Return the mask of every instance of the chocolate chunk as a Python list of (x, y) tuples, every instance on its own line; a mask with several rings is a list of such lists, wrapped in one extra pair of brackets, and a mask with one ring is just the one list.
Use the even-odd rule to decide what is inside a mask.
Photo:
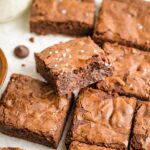
[(19, 58), (26, 58), (29, 54), (29, 50), (26, 46), (22, 45), (18, 46), (14, 49), (14, 53), (16, 57), (17, 56)]

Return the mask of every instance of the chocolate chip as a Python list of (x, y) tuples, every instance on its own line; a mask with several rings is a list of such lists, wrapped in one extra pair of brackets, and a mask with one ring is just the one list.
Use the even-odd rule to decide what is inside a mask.
[(29, 54), (29, 50), (26, 46), (22, 45), (18, 46), (14, 49), (14, 51), (15, 56), (17, 56), (19, 58), (24, 58), (28, 56)]

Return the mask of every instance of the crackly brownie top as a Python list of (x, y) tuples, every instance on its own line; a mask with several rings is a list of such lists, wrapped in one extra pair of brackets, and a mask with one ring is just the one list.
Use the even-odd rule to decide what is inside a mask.
[(96, 36), (100, 36), (105, 40), (109, 40), (113, 41), (124, 40), (129, 41), (133, 43), (148, 45), (146, 46), (150, 47), (150, 2), (142, 0), (104, 0), (103, 5), (102, 3), (102, 8), (99, 15), (97, 24), (96, 25), (95, 32)]
[(65, 43), (61, 43), (53, 46), (46, 49), (40, 53), (36, 54), (42, 60), (46, 66), (54, 71), (59, 72), (59, 71), (68, 72), (68, 71), (77, 69), (81, 67), (86, 67), (93, 56), (99, 59), (99, 61), (108, 67), (110, 67), (109, 61), (106, 56), (103, 50), (97, 45), (92, 41), (90, 37), (84, 37), (82, 38), (78, 38)]
[[(138, 108), (135, 119), (134, 125), (134, 129), (133, 133), (138, 137), (136, 138), (140, 140), (136, 142), (141, 143), (142, 146), (141, 149), (149, 150), (150, 148), (150, 103), (148, 102), (139, 102), (138, 107)], [(140, 137), (142, 138), (137, 138)]]
[(73, 142), (72, 142), (69, 148), (69, 150), (114, 150), (116, 149), (107, 148), (94, 145), (90, 145), (82, 143), (75, 141)]
[(94, 0), (34, 0), (32, 6), (31, 20), (34, 21), (47, 21), (45, 20), (56, 22), (69, 22), (67, 21), (80, 22), (85, 23), (90, 25), (93, 26), (94, 20), (94, 13), (95, 11)]
[(73, 119), (73, 126), (70, 133), (71, 133), (71, 139), (69, 140), (84, 142), (91, 144), (101, 144), (103, 145), (104, 143), (108, 146), (115, 148), (119, 146), (119, 148), (122, 147), (127, 147), (128, 143), (128, 139), (130, 131), (132, 119), (136, 103), (136, 99), (117, 95), (113, 96), (98, 89), (86, 88), (80, 93)]
[(55, 94), (51, 86), (45, 83), (40, 81), (24, 75), (14, 74), (13, 74), (7, 88), (2, 97), (0, 107), (0, 122), (2, 122), (6, 125), (10, 125), (14, 127), (15, 128), (26, 129), (30, 131), (40, 135), (44, 135), (47, 139), (52, 137), (55, 142), (59, 138), (64, 122), (63, 122), (66, 116), (67, 111), (70, 103), (70, 98), (66, 96), (62, 96), (60, 97)]
[(137, 49), (131, 48), (127, 48), (127, 47), (116, 44), (114, 44), (106, 43), (103, 48), (108, 55), (108, 57), (114, 67), (114, 75), (111, 77), (109, 77), (107, 78), (109, 86), (112, 86), (112, 88), (117, 88), (117, 86), (122, 88), (119, 90), (123, 90), (125, 92), (134, 94), (140, 97), (145, 97), (150, 98), (150, 53), (148, 52), (141, 51)]

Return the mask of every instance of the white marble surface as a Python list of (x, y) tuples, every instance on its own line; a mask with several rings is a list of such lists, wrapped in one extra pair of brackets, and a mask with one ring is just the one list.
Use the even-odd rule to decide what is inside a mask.
[[(39, 52), (45, 48), (52, 45), (60, 42), (61, 41), (67, 41), (73, 38), (69, 37), (60, 35), (58, 35), (38, 36), (29, 32), (29, 24), (28, 26), (29, 18), (29, 12), (25, 12), (27, 13), (23, 15), (19, 18), (13, 21), (6, 23), (0, 24), (0, 48), (2, 48), (7, 58), (8, 62), (8, 67), (9, 65), (7, 77), (3, 86), (0, 90), (0, 97), (6, 86), (9, 80), (11, 74), (15, 72), (16, 73), (20, 73), (24, 74), (29, 75), (36, 78), (43, 79), (37, 73), (35, 69), (35, 63), (34, 58), (33, 56), (34, 52)], [(51, 150), (51, 148), (43, 146), (30, 142), (16, 138), (10, 137), (0, 133), (0, 147), (4, 147), (9, 146), (15, 147), (15, 146), (23, 148), (25, 150)], [(30, 56), (25, 59), (20, 59), (16, 58), (13, 54), (13, 49), (20, 44), (26, 45), (30, 50)], [(58, 150), (65, 150), (64, 140), (65, 134), (66, 136), (67, 126), (66, 128), (63, 137), (59, 145)], [(34, 37), (35, 41), (34, 43), (29, 42), (29, 37)], [(99, 6), (101, 1), (102, 0), (96, 0), (97, 6)], [(26, 64), (26, 67), (22, 67), (21, 64)]]

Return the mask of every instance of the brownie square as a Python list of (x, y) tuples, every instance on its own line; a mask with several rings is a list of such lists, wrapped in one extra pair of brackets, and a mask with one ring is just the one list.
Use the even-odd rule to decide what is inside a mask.
[(124, 45), (131, 47), (140, 48), (138, 49), (146, 50), (150, 51), (150, 4), (148, 1), (140, 0), (104, 0), (101, 8), (99, 14), (95, 28), (93, 37), (96, 42), (99, 43), (107, 41), (112, 42), (117, 42)]
[(136, 99), (131, 97), (119, 96), (116, 94), (112, 95), (98, 89), (86, 88), (80, 93), (76, 106), (72, 123), (72, 125), (71, 129), (68, 134), (66, 139), (66, 143), (67, 147), (72, 141), (78, 141), (87, 144), (100, 146), (108, 148), (123, 150), (127, 149), (130, 132), (132, 124), (132, 121), (136, 104)]
[(107, 89), (113, 90), (121, 94), (127, 95), (130, 96), (134, 96), (143, 100), (149, 100), (150, 102), (150, 53), (138, 50), (139, 49), (130, 48), (116, 44), (105, 43), (103, 48), (108, 55), (109, 59), (113, 65), (114, 67), (114, 72), (112, 77), (109, 77), (105, 79), (105, 83), (102, 81), (99, 82), (99, 88), (101, 85), (104, 89), (109, 90)]
[(94, 22), (95, 5), (94, 0), (33, 0), (31, 13), (30, 22), (30, 31), (39, 34), (43, 35), (51, 33), (58, 33), (70, 35), (75, 36), (88, 35), (92, 33)]
[(70, 150), (116, 150), (114, 149), (102, 147), (95, 145), (89, 145), (84, 143), (76, 142), (78, 141), (73, 141), (70, 146), (69, 149)]
[(133, 130), (131, 138), (130, 147), (131, 150), (150, 150), (150, 103), (148, 102), (139, 102), (138, 105), (133, 126)]
[(40, 53), (36, 53), (35, 55), (37, 71), (48, 81), (52, 84), (54, 88), (59, 94), (60, 95), (62, 95), (87, 86), (87, 85), (92, 84), (104, 78), (104, 77), (112, 75), (112, 67), (108, 60), (106, 55), (102, 49), (92, 41), (90, 37), (82, 37), (84, 38), (79, 38), (69, 41), (65, 43), (61, 43), (53, 46), (46, 49)]
[(56, 148), (57, 147), (62, 134), (68, 112), (71, 102), (71, 95), (61, 96), (56, 95), (53, 90), (52, 86), (44, 82), (37, 80), (25, 75), (13, 74), (7, 87), (2, 97), (0, 104), (0, 132), (12, 136), (25, 139), (30, 141), (49, 146)]

